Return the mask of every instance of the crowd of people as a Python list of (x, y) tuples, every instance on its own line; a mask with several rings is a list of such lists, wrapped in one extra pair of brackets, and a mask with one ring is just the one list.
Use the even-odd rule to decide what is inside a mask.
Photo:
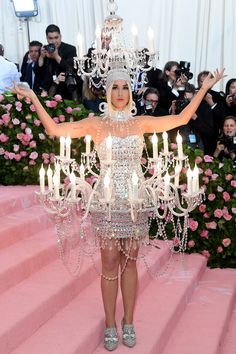
[[(84, 104), (89, 109), (99, 114), (99, 104), (106, 100), (104, 89), (93, 86), (86, 77), (82, 79), (76, 72), (73, 59), (76, 55), (76, 47), (63, 42), (59, 26), (52, 24), (46, 28), (46, 39), (49, 44), (45, 45), (36, 40), (29, 42), (29, 48), (22, 61), (20, 71), (17, 70), (16, 65), (4, 58), (4, 48), (0, 44), (0, 61), (1, 65), (0, 78), (0, 94), (15, 81), (27, 82), (37, 95), (45, 91), (50, 97), (59, 94), (65, 99), (71, 99)], [(197, 75), (197, 87), (188, 82), (194, 77), (190, 70), (190, 63), (186, 62), (168, 61), (162, 70), (153, 68), (147, 75), (140, 88), (135, 87), (132, 92), (138, 115), (145, 115), (160, 116), (180, 113), (183, 108), (191, 101), (201, 87), (204, 78), (210, 73), (206, 69)], [(223, 126), (226, 117), (236, 118), (236, 78), (230, 78), (226, 85), (225, 92), (220, 92), (209, 90), (188, 124), (180, 128), (185, 143), (193, 147), (200, 147), (207, 154), (216, 156), (219, 142), (223, 133)], [(102, 31), (101, 40), (102, 47), (108, 49), (111, 39)], [(171, 141), (175, 142), (177, 131), (173, 130), (169, 135)], [(236, 142), (225, 147), (225, 149), (233, 148), (235, 153), (236, 147)], [(90, 58), (92, 47), (87, 51)], [(225, 155), (230, 156), (235, 155), (230, 153)], [(228, 142), (227, 138), (224, 142)]]

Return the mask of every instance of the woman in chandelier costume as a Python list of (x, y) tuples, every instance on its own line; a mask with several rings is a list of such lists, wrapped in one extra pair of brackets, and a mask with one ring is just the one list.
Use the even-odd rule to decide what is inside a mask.
[[(91, 205), (92, 222), (95, 236), (99, 238), (101, 253), (102, 267), (101, 286), (106, 325), (104, 339), (104, 345), (107, 350), (112, 351), (118, 347), (118, 336), (115, 318), (116, 303), (118, 288), (119, 268), (120, 270), (120, 285), (122, 294), (124, 313), (122, 324), (122, 339), (124, 346), (133, 347), (136, 343), (136, 336), (133, 324), (133, 317), (137, 288), (137, 275), (136, 262), (139, 250), (141, 244), (148, 243), (148, 211), (138, 212), (134, 223), (130, 217), (129, 188), (127, 181), (131, 180), (132, 171), (135, 171), (142, 182), (143, 176), (140, 161), (143, 148), (143, 134), (166, 131), (188, 123), (207, 92), (214, 84), (224, 77), (224, 70), (214, 72), (214, 77), (207, 75), (199, 91), (189, 105), (178, 115), (165, 116), (156, 118), (152, 116), (139, 116), (133, 117), (131, 112), (133, 108), (130, 76), (124, 69), (118, 69), (109, 71), (106, 82), (107, 104), (107, 111), (102, 117), (98, 116), (89, 117), (78, 122), (56, 124), (43, 108), (34, 92), (15, 85), (14, 90), (19, 98), (28, 97), (34, 105), (37, 113), (48, 134), (57, 137), (70, 135), (71, 138), (78, 138), (88, 135), (92, 137), (100, 160), (104, 160), (106, 152), (106, 138), (111, 134), (112, 144), (112, 160), (116, 161), (112, 168), (112, 197), (115, 201), (115, 211), (111, 212), (111, 217), (109, 221), (106, 212)], [(101, 166), (99, 179), (103, 181), (107, 170)], [(98, 190), (104, 188), (102, 182), (98, 186)]]

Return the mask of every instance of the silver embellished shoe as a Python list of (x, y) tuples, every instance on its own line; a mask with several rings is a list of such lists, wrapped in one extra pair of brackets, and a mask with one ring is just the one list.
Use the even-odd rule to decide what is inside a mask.
[(115, 350), (118, 346), (118, 335), (116, 327), (105, 328), (104, 339), (104, 348), (109, 351), (111, 351)]
[(124, 322), (122, 319), (122, 341), (124, 345), (131, 348), (135, 346), (136, 344), (136, 335), (134, 327), (132, 324), (124, 324)]

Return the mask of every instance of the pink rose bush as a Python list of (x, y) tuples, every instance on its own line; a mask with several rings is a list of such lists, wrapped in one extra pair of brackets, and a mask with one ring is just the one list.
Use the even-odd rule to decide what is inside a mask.
[[(0, 174), (0, 184), (6, 185), (17, 184), (38, 184), (38, 172), (42, 163), (45, 165), (53, 164), (55, 159), (55, 155), (59, 153), (59, 139), (54, 137), (47, 136), (45, 130), (37, 116), (35, 108), (31, 101), (27, 99), (18, 100), (15, 95), (6, 95), (2, 94), (0, 98), (0, 169), (5, 172)], [(50, 97), (44, 92), (39, 99), (52, 118), (56, 118), (58, 123), (63, 122), (76, 121), (88, 116), (89, 112), (81, 105), (79, 105), (73, 101), (65, 100), (65, 102), (59, 94), (54, 97)], [(84, 150), (84, 145), (81, 139), (79, 140), (74, 139), (72, 153), (72, 157), (77, 157), (80, 162), (80, 152)]]

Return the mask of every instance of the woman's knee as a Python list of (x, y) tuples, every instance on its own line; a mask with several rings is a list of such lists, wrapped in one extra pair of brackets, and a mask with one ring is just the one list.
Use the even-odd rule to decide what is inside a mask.
[(118, 253), (112, 253), (112, 252), (108, 250), (108, 251), (102, 253), (102, 265), (103, 271), (108, 272), (117, 272), (118, 270), (119, 265), (120, 261), (120, 254)]

